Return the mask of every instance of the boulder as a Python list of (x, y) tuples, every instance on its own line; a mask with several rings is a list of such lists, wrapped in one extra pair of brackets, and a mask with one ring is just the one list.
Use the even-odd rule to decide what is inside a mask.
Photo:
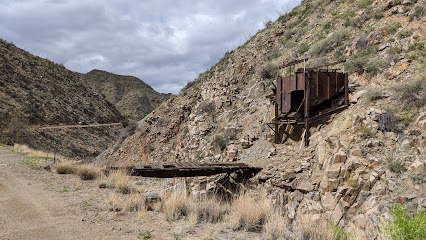
[(323, 207), (327, 210), (333, 210), (335, 208), (336, 204), (336, 200), (334, 196), (329, 192), (325, 192), (323, 196), (321, 198), (321, 203)]
[(300, 190), (302, 192), (309, 192), (313, 190), (314, 188), (313, 184), (310, 182), (309, 178), (305, 176), (298, 180), (298, 182), (295, 188), (298, 190)]
[(284, 180), (288, 180), (296, 178), (296, 173), (295, 173), (292, 171), (286, 171), (288, 172), (280, 173), (280, 179), (286, 181)]
[(358, 157), (362, 156), (362, 150), (359, 148), (355, 148), (351, 150), (351, 155), (354, 156), (358, 156)]
[(425, 163), (420, 161), (421, 160), (417, 160), (415, 161), (409, 166), (408, 171), (409, 172), (415, 174), (425, 174)]
[(337, 153), (335, 154), (333, 163), (344, 163), (346, 161), (347, 157), (346, 153), (342, 152)]
[(331, 214), (332, 221), (336, 224), (338, 224), (341, 218), (343, 217), (344, 213), (344, 209), (343, 202), (341, 201), (339, 201), (333, 211), (332, 216)]
[(336, 164), (332, 164), (327, 170), (327, 177), (330, 179), (336, 179), (339, 175), (341, 168), (342, 164), (340, 163), (334, 163)]
[(401, 147), (401, 149), (405, 151), (410, 151), (413, 145), (411, 140), (410, 139), (406, 139), (402, 142)]
[(366, 93), (367, 93), (367, 90), (362, 90), (358, 92), (351, 96), (353, 97), (350, 99), (351, 103), (357, 103), (360, 98)]

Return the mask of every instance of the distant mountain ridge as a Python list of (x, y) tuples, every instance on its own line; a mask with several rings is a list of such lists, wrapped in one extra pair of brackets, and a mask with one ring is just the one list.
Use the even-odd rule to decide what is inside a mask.
[(96, 124), (119, 123), (125, 119), (115, 107), (100, 94), (92, 90), (81, 78), (80, 74), (68, 70), (63, 66), (33, 55), (19, 48), (12, 44), (0, 39), (0, 142), (6, 144), (12, 144), (16, 143), (27, 144), (34, 148), (46, 150), (56, 150), (65, 156), (78, 157), (94, 156), (112, 144), (118, 136), (122, 128), (120, 125), (104, 127), (98, 127), (87, 129), (50, 129), (40, 130), (40, 126), (57, 126), (81, 124)]
[(152, 111), (163, 102), (167, 100), (172, 95), (159, 93), (146, 83), (136, 77), (130, 76), (119, 75), (100, 70), (92, 70), (86, 74), (82, 74), (82, 77), (91, 88), (104, 96), (109, 102), (113, 103), (118, 110), (127, 118), (134, 120), (139, 120), (141, 119)]

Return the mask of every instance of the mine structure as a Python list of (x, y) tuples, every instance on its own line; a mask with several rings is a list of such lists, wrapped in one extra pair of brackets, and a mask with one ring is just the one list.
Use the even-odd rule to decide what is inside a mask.
[[(344, 65), (342, 71), (339, 69), (329, 69), (329, 66), (343, 64), (345, 60), (328, 64), (313, 68), (306, 68), (307, 58), (299, 60), (293, 61), (282, 66), (278, 67), (276, 82), (272, 90), (273, 94), (267, 96), (275, 106), (275, 116), (272, 122), (267, 124), (274, 132), (275, 136), (274, 141), (276, 144), (280, 143), (280, 128), (290, 125), (304, 125), (305, 130), (303, 135), (305, 146), (309, 146), (309, 141), (310, 133), (309, 129), (311, 124), (327, 117), (331, 115), (342, 111), (349, 106), (348, 74), (344, 69)], [(343, 95), (343, 100), (333, 109), (329, 109), (325, 112), (319, 111), (320, 107)], [(280, 70), (287, 68), (290, 75), (284, 77), (279, 74)], [(296, 71), (294, 66), (301, 63), (305, 64), (303, 68), (298, 68)]]

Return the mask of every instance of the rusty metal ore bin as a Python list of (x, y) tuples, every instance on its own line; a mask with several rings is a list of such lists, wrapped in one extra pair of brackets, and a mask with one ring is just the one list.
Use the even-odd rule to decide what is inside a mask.
[[(275, 133), (275, 143), (279, 143), (279, 125), (305, 125), (305, 133), (304, 138), (305, 142), (305, 146), (309, 146), (309, 128), (310, 124), (333, 114), (340, 112), (349, 106), (348, 93), (348, 74), (344, 72), (339, 72), (339, 69), (302, 68), (297, 70), (291, 75), (283, 77), (278, 75), (276, 79), (276, 88), (273, 89), (273, 95), (268, 96), (275, 103), (275, 117), (273, 122), (267, 124)], [(344, 96), (344, 101), (343, 105), (327, 112), (314, 114), (316, 107), (325, 102), (329, 101), (340, 93)], [(293, 65), (302, 62), (296, 60)], [(285, 66), (291, 66), (291, 63)]]

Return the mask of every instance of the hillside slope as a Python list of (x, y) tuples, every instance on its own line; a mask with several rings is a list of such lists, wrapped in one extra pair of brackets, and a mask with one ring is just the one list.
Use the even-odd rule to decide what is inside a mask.
[(35, 148), (47, 150), (57, 150), (66, 156), (75, 157), (95, 156), (101, 151), (111, 145), (119, 134), (122, 126), (98, 127), (82, 129), (76, 128), (51, 129), (39, 130), (41, 126), (48, 126), (106, 123), (118, 123), (124, 119), (118, 110), (102, 96), (94, 91), (75, 73), (68, 70), (63, 66), (33, 55), (7, 42), (0, 40), (0, 119), (1, 143), (8, 144), (18, 143), (27, 144)]
[[(390, 206), (400, 201), (418, 204), (426, 208), (424, 175), (426, 139), (425, 130), (425, 37), (424, 1), (389, 1), (375, 0), (347, 1), (343, 0), (329, 1), (304, 0), (302, 4), (266, 27), (237, 49), (228, 53), (214, 66), (142, 120), (139, 124), (135, 134), (126, 139), (120, 146), (105, 152), (98, 159), (108, 164), (125, 165), (141, 161), (198, 161), (205, 160), (226, 161), (237, 160), (265, 167), (259, 177), (260, 189), (268, 189), (271, 198), (284, 209), (284, 214), (291, 222), (299, 213), (325, 214), (334, 222), (353, 228), (359, 233), (373, 239), (377, 237), (380, 218), (389, 216)], [(287, 129), (288, 140), (283, 144), (275, 146), (271, 143), (273, 132), (265, 125), (273, 119), (274, 110), (266, 96), (271, 94), (277, 67), (283, 64), (304, 57), (309, 57), (307, 65), (311, 67), (338, 60), (348, 59), (345, 68), (350, 74), (350, 83), (358, 85), (357, 91), (366, 90), (365, 97), (347, 110), (311, 128), (311, 145), (298, 151), (301, 132), (297, 129)], [(272, 180), (291, 185), (303, 193), (302, 200), (291, 192), (272, 186)], [(277, 74), (285, 75), (284, 71)]]
[(157, 92), (141, 80), (135, 77), (118, 75), (99, 70), (92, 70), (86, 74), (82, 74), (82, 78), (91, 86), (93, 90), (103, 94), (108, 101), (114, 104), (117, 109), (127, 118), (134, 120), (140, 120), (163, 102), (169, 98), (172, 94), (162, 94)]

